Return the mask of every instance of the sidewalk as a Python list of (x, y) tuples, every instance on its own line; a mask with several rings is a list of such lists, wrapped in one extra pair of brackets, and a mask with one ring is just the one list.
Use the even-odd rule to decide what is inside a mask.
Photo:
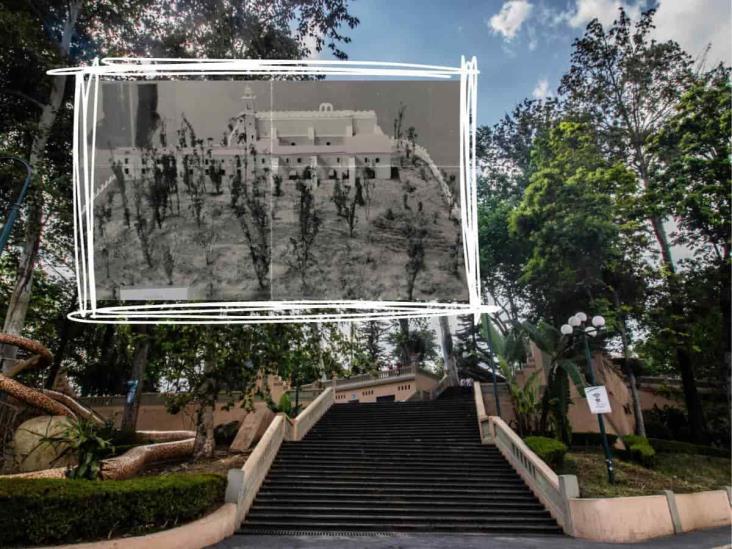
[(235, 535), (214, 546), (217, 549), (233, 549), (237, 548), (256, 549), (439, 549), (447, 548), (476, 549), (569, 549), (587, 547), (594, 549), (606, 549), (622, 547), (665, 549), (679, 549), (683, 548), (706, 549), (725, 547), (732, 547), (732, 539), (730, 527), (719, 528), (666, 537), (635, 544), (614, 544), (593, 542), (560, 536), (553, 537), (524, 537), (477, 535), (409, 534), (349, 536), (277, 536)]

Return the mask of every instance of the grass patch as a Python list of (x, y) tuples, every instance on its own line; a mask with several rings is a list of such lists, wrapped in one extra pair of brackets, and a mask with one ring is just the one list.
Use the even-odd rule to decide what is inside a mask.
[(654, 469), (650, 469), (614, 456), (616, 485), (608, 485), (607, 472), (602, 451), (573, 451), (566, 455), (563, 466), (554, 470), (559, 474), (573, 474), (577, 476), (582, 497), (590, 498), (603, 497), (654, 495), (665, 489), (678, 493), (686, 493), (717, 489), (730, 484), (730, 460), (726, 458), (684, 454), (657, 454)]

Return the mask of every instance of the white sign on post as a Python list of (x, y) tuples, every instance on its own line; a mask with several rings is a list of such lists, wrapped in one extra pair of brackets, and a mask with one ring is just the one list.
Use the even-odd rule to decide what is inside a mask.
[(585, 393), (590, 410), (592, 414), (602, 414), (611, 413), (611, 408), (607, 391), (605, 386), (592, 386), (585, 388)]

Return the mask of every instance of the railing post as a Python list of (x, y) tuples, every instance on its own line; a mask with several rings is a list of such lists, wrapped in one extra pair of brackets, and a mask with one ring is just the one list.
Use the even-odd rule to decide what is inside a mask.
[(572, 520), (571, 505), (570, 499), (577, 498), (580, 496), (577, 477), (574, 475), (558, 475), (559, 485), (559, 490), (564, 509), (564, 529), (566, 534), (573, 536), (574, 532)]
[(244, 494), (244, 479), (245, 477), (243, 469), (229, 469), (227, 473), (227, 485), (225, 495), (225, 503), (232, 503), (240, 505)]

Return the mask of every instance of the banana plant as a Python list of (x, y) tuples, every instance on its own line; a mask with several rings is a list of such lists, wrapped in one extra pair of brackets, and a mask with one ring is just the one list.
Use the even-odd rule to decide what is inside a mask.
[(552, 431), (554, 436), (567, 444), (571, 444), (571, 427), (567, 417), (571, 402), (570, 393), (570, 380), (576, 387), (579, 394), (584, 395), (585, 380), (582, 371), (578, 366), (571, 343), (567, 338), (563, 337), (559, 330), (543, 321), (535, 325), (527, 322), (522, 322), (522, 327), (531, 341), (535, 343), (545, 356), (544, 365), (546, 383), (542, 397), (542, 414), (540, 422), (540, 431)]
[[(567, 339), (554, 327), (543, 321), (536, 324), (527, 321), (515, 323), (505, 335), (497, 330), (488, 315), (484, 315), (481, 330), (482, 335), (487, 343), (492, 355), (491, 360), (496, 362), (507, 383), (516, 415), (519, 432), (552, 432), (555, 437), (569, 443), (571, 438), (571, 429), (567, 416), (571, 402), (570, 393), (570, 381), (575, 384), (580, 395), (582, 395), (585, 384), (582, 372), (572, 357), (573, 350)], [(543, 352), (545, 357), (543, 368), (546, 380), (543, 390), (537, 387), (541, 370), (532, 373), (522, 385), (517, 384), (515, 373), (526, 361), (526, 349), (528, 340), (532, 342)], [(535, 421), (537, 410), (541, 411), (539, 420)]]

